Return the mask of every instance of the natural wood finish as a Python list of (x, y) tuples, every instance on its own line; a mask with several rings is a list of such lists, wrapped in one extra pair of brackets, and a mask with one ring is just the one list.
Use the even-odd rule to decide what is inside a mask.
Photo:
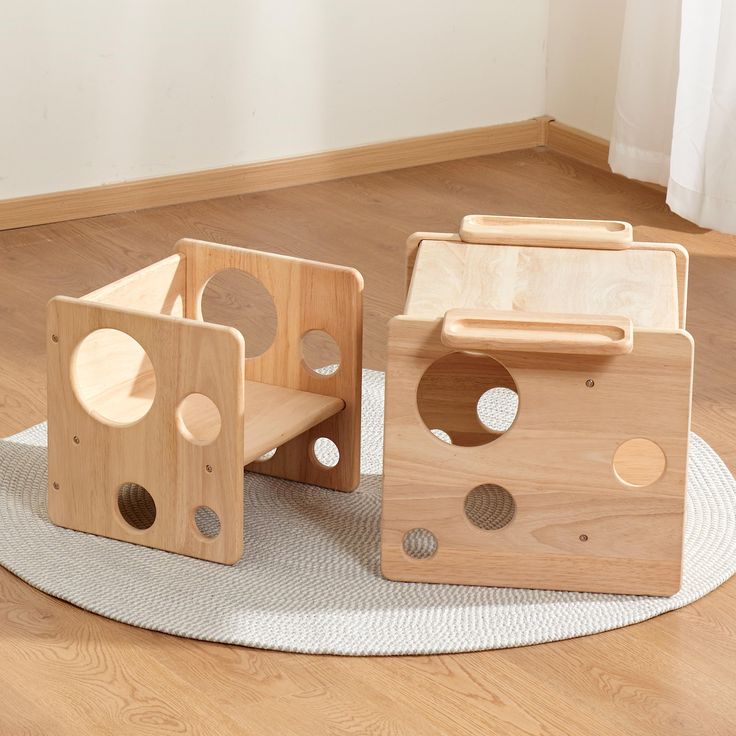
[(551, 120), (548, 125), (547, 146), (552, 150), (603, 170), (611, 172), (608, 164), (609, 142), (602, 138), (559, 122), (555, 120)]
[[(181, 240), (178, 253), (79, 299), (57, 298), (49, 304), (49, 505), (51, 520), (63, 526), (219, 562), (234, 563), (242, 556), (242, 467), (255, 461), (254, 470), (350, 491), (359, 481), (361, 376), (362, 276), (353, 269), (198, 241)], [(275, 339), (263, 355), (245, 360), (245, 338), (235, 329), (202, 322), (201, 292), (213, 275), (227, 268), (237, 268), (259, 279), (272, 296), (279, 315)], [(302, 362), (299, 339), (311, 328), (332, 333), (341, 352), (340, 369), (331, 376), (317, 375)], [(152, 525), (135, 529), (118, 509), (118, 488), (131, 482), (146, 488), (157, 506)], [(214, 538), (203, 537), (192, 520), (198, 507), (209, 506), (221, 519), (221, 532)], [(311, 444), (323, 435), (333, 439), (341, 453), (335, 468), (324, 467), (314, 456)], [(279, 446), (278, 456), (262, 461), (262, 454)], [(162, 310), (183, 313), (180, 317), (159, 314)]]
[(253, 381), (246, 381), (245, 396), (244, 464), (251, 463), (273, 448), (277, 448), (340, 412), (345, 408), (345, 402), (340, 398), (301, 391)]
[(462, 218), (459, 230), (459, 234), (462, 240), (469, 243), (536, 246), (618, 250), (627, 248), (633, 240), (633, 229), (629, 223), (618, 221), (586, 220), (498, 216), (494, 215), (468, 215)]
[[(65, 736), (191, 733), (244, 734), (392, 733), (398, 736), (493, 733), (498, 736), (731, 736), (736, 715), (732, 684), (736, 675), (736, 578), (691, 605), (637, 625), (582, 638), (508, 650), (428, 657), (356, 658), (296, 655), (185, 640), (110, 621), (43, 594), (0, 567), (0, 688), (5, 696), (0, 718), (0, 733)], [(46, 419), (46, 301), (58, 292), (78, 296), (169, 255), (173, 241), (185, 235), (355, 266), (365, 276), (365, 366), (384, 369), (387, 319), (401, 311), (405, 296), (404, 239), (415, 229), (449, 233), (468, 211), (493, 211), (549, 217), (620, 218), (634, 223), (637, 241), (681, 242), (691, 253), (688, 325), (697, 342), (692, 427), (714, 447), (732, 471), (736, 466), (736, 333), (728, 322), (736, 307), (736, 237), (700, 229), (669, 212), (660, 193), (549, 151), (528, 150), (245, 196), (0, 233), (0, 434), (7, 435)]]
[(667, 466), (666, 457), (663, 451), (656, 443), (644, 438), (634, 438), (622, 443), (616, 450), (613, 460), (613, 468), (620, 480), (624, 483), (637, 487), (650, 485), (660, 478)]
[[(224, 245), (184, 239), (177, 244), (178, 251), (187, 259), (187, 282), (186, 313), (189, 318), (202, 319), (201, 300), (205, 285), (215, 273), (231, 268), (242, 270), (258, 278), (272, 296), (278, 314), (275, 340), (264, 353), (245, 362), (246, 379), (335, 398), (343, 402), (345, 409), (285, 443), (274, 457), (249, 468), (254, 471), (346, 491), (354, 490), (360, 479), (360, 431), (362, 344), (362, 276), (354, 269)], [(333, 337), (340, 349), (341, 361), (339, 369), (333, 375), (322, 375), (310, 370), (302, 360), (300, 342), (303, 335), (310, 330), (323, 330)], [(341, 459), (334, 468), (324, 467), (312, 459), (311, 446), (320, 437), (331, 439), (338, 447)]]
[[(48, 504), (50, 518), (58, 525), (219, 562), (234, 563), (243, 555), (242, 521), (243, 507), (242, 481), (243, 455), (244, 348), (242, 335), (231, 328), (59, 296), (50, 302), (48, 315), (49, 455), (49, 481)], [(146, 416), (129, 426), (109, 423), (85, 411), (72, 393), (76, 378), (73, 368), (74, 350), (83, 338), (98, 329), (116, 329), (134, 338), (144, 348), (156, 372), (156, 397)], [(180, 399), (196, 391), (209, 396), (219, 409), (222, 428), (216, 439), (208, 445), (193, 444), (180, 433), (174, 420)], [(145, 487), (156, 503), (155, 522), (147, 529), (136, 529), (124, 520), (118, 507), (118, 488), (131, 482)], [(194, 513), (199, 506), (209, 506), (221, 520), (221, 533), (212, 540), (201, 535), (194, 526)], [(101, 350), (97, 373), (109, 370), (116, 357)]]
[(675, 329), (679, 326), (679, 298), (675, 256), (667, 250), (640, 249), (634, 245), (628, 250), (616, 251), (539, 247), (479, 245), (447, 241), (421, 240), (404, 311), (415, 317), (442, 317), (449, 309), (481, 307), (504, 311), (524, 311), (542, 313), (594, 315), (624, 315), (631, 319), (635, 327)]
[(475, 156), (535, 147), (545, 138), (547, 117), (523, 121), (371, 144), (307, 155), (200, 171), (5, 200), (0, 200), (0, 229), (9, 229), (194, 201), (202, 199), (264, 191), (297, 185)]
[(186, 286), (186, 260), (181, 254), (174, 254), (166, 258), (162, 259), (123, 278), (101, 287), (83, 297), (84, 300), (107, 304), (109, 306), (127, 307), (156, 314), (184, 317), (184, 301)]
[(505, 351), (513, 350), (584, 355), (617, 355), (631, 352), (633, 345), (633, 333), (631, 319), (619, 316), (593, 317), (577, 315), (563, 315), (546, 313), (508, 312), (485, 309), (451, 309), (444, 316), (441, 339), (445, 346), (461, 350)]
[[(438, 441), (416, 415), (418, 387), (423, 374), (434, 362), (453, 352), (441, 341), (442, 321), (401, 316), (391, 321), (387, 375), (381, 556), (382, 573), (395, 580), (656, 595), (670, 595), (679, 590), (692, 374), (693, 339), (686, 332), (637, 330), (632, 353), (607, 357), (494, 350), (493, 357), (510, 372), (519, 393), (521, 408), (510, 431), (494, 442), (477, 447), (457, 446)], [(657, 482), (635, 491), (619, 483), (612, 469), (613, 455), (623, 439), (648, 437), (662, 448), (667, 458), (667, 470)], [(511, 493), (518, 509), (510, 525), (490, 532), (471, 525), (463, 511), (464, 498), (474, 488), (485, 483), (498, 484)], [(413, 559), (403, 551), (403, 536), (415, 527), (429, 529), (439, 542), (437, 552), (428, 559)]]

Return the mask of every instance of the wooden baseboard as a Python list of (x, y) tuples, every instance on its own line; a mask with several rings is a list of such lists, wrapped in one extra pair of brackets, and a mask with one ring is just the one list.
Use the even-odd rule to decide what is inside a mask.
[(550, 120), (547, 127), (547, 147), (552, 150), (601, 169), (611, 171), (608, 163), (609, 141), (591, 134), (564, 124), (554, 120)]
[(268, 190), (469, 157), (535, 147), (546, 143), (549, 118), (545, 116), (524, 121), (374, 144), (296, 157), (182, 174), (19, 198), (0, 201), (0, 230), (82, 218)]
[[(611, 169), (608, 163), (609, 150), (610, 144), (607, 140), (559, 122), (553, 119), (549, 119), (547, 126), (546, 144), (549, 149), (562, 154), (610, 173)], [(643, 185), (660, 192), (666, 192), (666, 188), (655, 183), (636, 180)]]

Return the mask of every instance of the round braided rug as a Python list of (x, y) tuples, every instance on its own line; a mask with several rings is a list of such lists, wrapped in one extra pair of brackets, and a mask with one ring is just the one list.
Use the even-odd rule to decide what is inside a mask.
[[(38, 589), (99, 614), (137, 626), (192, 638), (289, 651), (357, 655), (443, 653), (509, 647), (581, 636), (635, 623), (690, 603), (726, 581), (736, 570), (736, 482), (713, 450), (699, 437), (692, 435), (685, 535), (684, 579), (680, 593), (664, 598), (389, 582), (379, 572), (379, 533), (383, 408), (383, 373), (364, 371), (362, 484), (354, 494), (345, 494), (253, 474), (245, 477), (245, 555), (237, 565), (229, 567), (55, 527), (48, 521), (46, 509), (47, 465), (45, 425), (39, 425), (0, 442), (0, 563)], [(501, 426), (514, 410), (508, 397), (496, 396), (483, 412)]]

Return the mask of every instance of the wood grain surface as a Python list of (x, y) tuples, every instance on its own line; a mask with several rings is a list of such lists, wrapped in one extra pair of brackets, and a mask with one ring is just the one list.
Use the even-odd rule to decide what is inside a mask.
[[(634, 626), (589, 637), (517, 649), (448, 656), (361, 659), (294, 655), (183, 640), (118, 624), (44, 595), (0, 568), (0, 693), (0, 734), (28, 734), (408, 734), (590, 736), (733, 736), (736, 717), (734, 682), (736, 675), (736, 582), (731, 581), (693, 605)], [(172, 242), (181, 237), (195, 237), (351, 265), (365, 276), (365, 366), (384, 369), (388, 318), (402, 311), (406, 279), (404, 260), (407, 236), (417, 230), (452, 233), (464, 215), (475, 212), (531, 216), (624, 220), (633, 223), (636, 241), (682, 242), (691, 253), (688, 328), (696, 342), (693, 426), (719, 453), (733, 471), (736, 464), (736, 335), (730, 323), (736, 310), (736, 238), (700, 229), (668, 212), (661, 193), (551, 152), (530, 150), (450, 162), (282, 190), (0, 233), (0, 433), (9, 434), (45, 419), (45, 304), (55, 294), (81, 295), (170, 254)]]

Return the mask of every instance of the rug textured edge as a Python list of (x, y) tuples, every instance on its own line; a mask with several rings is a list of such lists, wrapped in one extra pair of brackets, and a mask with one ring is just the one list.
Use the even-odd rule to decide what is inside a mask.
[[(686, 521), (686, 549), (682, 590), (668, 598), (395, 583), (380, 578), (376, 544), (380, 503), (380, 449), (382, 442), (383, 374), (364, 371), (363, 482), (355, 494), (341, 494), (263, 476), (247, 475), (246, 556), (231, 568), (54, 527), (46, 518), (46, 457), (44, 425), (38, 425), (0, 442), (0, 563), (23, 580), (47, 594), (122, 623), (189, 638), (295, 652), (352, 655), (435, 654), (522, 646), (602, 632), (642, 621), (683, 606), (712, 591), (736, 572), (736, 482), (715, 452), (699, 437), (692, 435)], [(284, 538), (295, 546), (284, 549)]]

